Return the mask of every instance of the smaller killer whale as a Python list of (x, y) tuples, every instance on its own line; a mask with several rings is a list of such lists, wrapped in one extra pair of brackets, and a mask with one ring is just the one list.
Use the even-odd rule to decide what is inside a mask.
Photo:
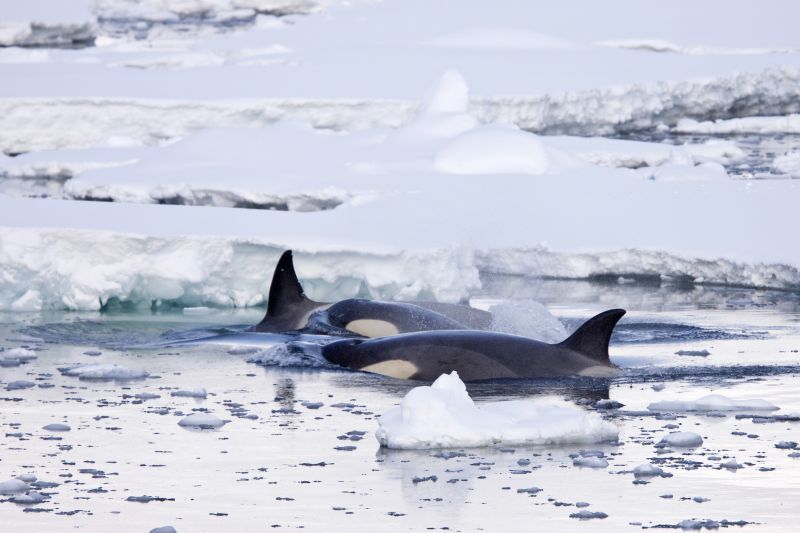
[(468, 306), (435, 302), (417, 302), (413, 303), (377, 301), (362, 299), (346, 299), (336, 303), (316, 302), (306, 296), (294, 269), (292, 250), (287, 250), (281, 255), (274, 272), (269, 292), (267, 312), (260, 323), (252, 327), (250, 331), (262, 333), (277, 333), (296, 331), (313, 334), (376, 337), (418, 331), (464, 329), (487, 329), (491, 324), (491, 314)]
[(613, 328), (626, 311), (612, 308), (588, 320), (568, 338), (559, 344), (550, 344), (519, 336), (501, 333), (469, 330), (434, 331), (411, 333), (373, 339), (344, 339), (327, 344), (321, 348), (321, 355), (328, 361), (348, 368), (381, 374), (402, 379), (433, 381), (442, 374), (456, 370), (463, 381), (488, 379), (554, 377), (572, 375), (600, 377), (614, 375), (616, 368), (609, 359), (608, 347)]

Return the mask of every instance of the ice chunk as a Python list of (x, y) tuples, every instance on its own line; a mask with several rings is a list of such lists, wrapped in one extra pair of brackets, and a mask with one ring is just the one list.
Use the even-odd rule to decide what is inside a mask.
[(463, 383), (455, 371), (450, 374), (443, 374), (430, 386), (417, 387), (408, 392), (399, 406), (388, 410), (380, 418), (376, 436), (381, 445), (391, 448), (411, 449), (488, 446), (498, 444), (536, 444), (593, 443), (617, 440), (618, 429), (595, 413), (586, 411), (566, 402), (555, 400), (524, 400), (475, 404), (469, 396)]
[(158, 527), (153, 529), (148, 532), (150, 533), (177, 533), (176, 529), (174, 527), (170, 526), (161, 526), (163, 527)]
[(24, 380), (18, 380), (7, 383), (6, 388), (7, 391), (11, 391), (28, 389), (36, 386), (36, 384), (30, 381)]
[(574, 466), (590, 468), (604, 468), (608, 467), (608, 461), (601, 457), (590, 456), (588, 457), (578, 457), (573, 460), (573, 464)]
[(58, 369), (63, 375), (75, 377), (88, 380), (123, 380), (142, 379), (149, 376), (149, 372), (142, 370), (129, 368), (115, 364), (78, 364), (73, 366), (63, 367)]
[(690, 356), (705, 357), (710, 355), (710, 351), (703, 349), (705, 350), (680, 350), (675, 352), (676, 355), (683, 356)]
[(44, 426), (41, 428), (47, 431), (60, 432), (66, 432), (71, 431), (71, 427), (69, 425), (62, 423), (52, 423)]
[(651, 477), (660, 476), (665, 472), (661, 468), (648, 463), (644, 463), (634, 468), (633, 473), (635, 477)]
[(176, 397), (187, 397), (201, 399), (205, 399), (207, 396), (207, 392), (205, 388), (195, 388), (197, 389), (185, 390), (180, 390), (171, 392), (171, 396)]
[(26, 492), (32, 488), (26, 482), (19, 479), (11, 479), (11, 480), (0, 482), (0, 495), (10, 495), (22, 493)]
[(205, 413), (194, 413), (183, 418), (177, 423), (183, 427), (187, 427), (203, 429), (215, 429), (221, 427), (230, 421), (226, 420), (223, 420), (211, 414)]
[(737, 400), (718, 394), (711, 394), (692, 401), (685, 401), (677, 400), (656, 402), (648, 405), (648, 410), (659, 412), (701, 412), (724, 411), (774, 411), (780, 408), (762, 399)]
[(663, 437), (660, 442), (663, 445), (678, 447), (697, 447), (702, 445), (703, 441), (702, 437), (698, 434), (693, 432), (673, 432)]
[(10, 359), (17, 359), (21, 361), (28, 361), (33, 360), (37, 358), (36, 352), (25, 348), (14, 348), (2, 352), (3, 356)]
[(41, 503), (47, 500), (48, 496), (44, 495), (37, 491), (30, 491), (25, 494), (17, 494), (12, 496), (10, 500), (14, 503), (21, 504), (36, 504)]
[(793, 151), (778, 157), (774, 160), (773, 167), (783, 174), (787, 174), (793, 177), (800, 177), (800, 151)]

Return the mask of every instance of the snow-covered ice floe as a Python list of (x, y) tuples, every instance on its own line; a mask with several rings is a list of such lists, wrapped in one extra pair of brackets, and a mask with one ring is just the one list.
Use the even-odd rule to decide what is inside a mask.
[(412, 389), (403, 399), (400, 406), (392, 408), (381, 415), (376, 436), (382, 446), (400, 449), (414, 449), (493, 446), (497, 444), (530, 445), (547, 445), (595, 443), (614, 441), (618, 438), (618, 429), (598, 414), (586, 411), (566, 402), (555, 400), (523, 400), (475, 404), (466, 391), (466, 387), (455, 371), (450, 374), (443, 374), (430, 386), (423, 386)]
[(762, 399), (735, 400), (725, 396), (717, 394), (711, 394), (692, 401), (674, 400), (668, 400), (652, 403), (647, 406), (648, 410), (658, 412), (708, 412), (731, 411), (770, 411), (779, 410), (780, 408)]
[(229, 420), (223, 420), (210, 413), (194, 413), (184, 417), (177, 423), (181, 426), (189, 428), (202, 429), (216, 429), (221, 427), (230, 422)]
[(72, 0), (68, 2), (57, 0), (29, 0), (24, 2), (4, 2), (0, 9), (0, 47), (71, 47), (92, 45), (97, 35), (97, 25), (91, 12), (92, 0)]

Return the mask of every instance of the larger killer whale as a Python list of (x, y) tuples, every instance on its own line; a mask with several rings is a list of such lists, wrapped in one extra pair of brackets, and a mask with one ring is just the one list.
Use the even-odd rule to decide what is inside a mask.
[(381, 374), (397, 378), (431, 381), (443, 374), (456, 370), (463, 381), (505, 378), (530, 378), (575, 375), (598, 377), (614, 375), (616, 368), (609, 359), (608, 346), (613, 329), (625, 312), (621, 309), (612, 309), (599, 314), (587, 321), (567, 339), (557, 344), (550, 344), (515, 335), (482, 331), (433, 331), (404, 334), (374, 339), (343, 339), (321, 347), (321, 354), (326, 360), (344, 367)]
[(292, 250), (287, 250), (281, 256), (276, 266), (269, 291), (267, 312), (261, 322), (250, 329), (254, 332), (265, 333), (281, 333), (291, 331), (301, 331), (314, 334), (377, 337), (417, 331), (466, 329), (487, 329), (491, 324), (491, 314), (466, 305), (450, 304), (435, 302), (417, 302), (413, 304), (400, 302), (375, 301), (362, 299), (347, 299), (334, 303), (312, 301), (306, 295), (294, 269)]

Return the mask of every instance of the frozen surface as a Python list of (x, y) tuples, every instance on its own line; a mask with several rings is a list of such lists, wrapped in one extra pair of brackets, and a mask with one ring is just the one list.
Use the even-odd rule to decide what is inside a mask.
[(431, 386), (422, 386), (411, 390), (403, 399), (399, 407), (393, 408), (381, 415), (376, 436), (382, 446), (395, 449), (416, 449), (474, 447), (498, 445), (531, 445), (597, 443), (617, 440), (618, 429), (598, 416), (563, 402), (534, 402), (516, 401), (475, 404), (468, 394), (465, 386), (456, 372), (441, 375)]

